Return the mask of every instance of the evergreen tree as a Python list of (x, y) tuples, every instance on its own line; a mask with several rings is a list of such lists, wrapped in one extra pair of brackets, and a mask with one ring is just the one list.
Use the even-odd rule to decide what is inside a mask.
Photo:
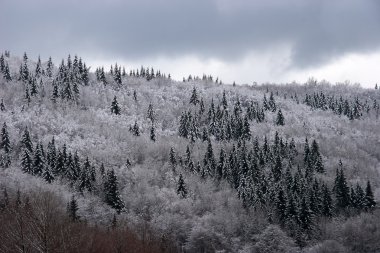
[(196, 105), (200, 102), (198, 97), (198, 93), (195, 87), (193, 87), (192, 94), (190, 100), (190, 104)]
[(151, 139), (154, 143), (156, 140), (156, 135), (155, 131), (156, 131), (153, 123), (150, 130), (150, 141)]
[(7, 125), (4, 121), (1, 131), (1, 136), (0, 149), (2, 149), (5, 153), (6, 154), (10, 154), (11, 150), (11, 147), (9, 135), (7, 128)]
[(155, 114), (152, 103), (150, 103), (148, 107), (147, 114), (147, 118), (151, 120), (152, 124), (154, 122), (156, 117)]
[(0, 111), (5, 111), (5, 107), (3, 99), (1, 99), (0, 106)]
[(333, 208), (332, 204), (332, 200), (330, 191), (327, 185), (325, 184), (323, 184), (322, 189), (322, 208), (321, 213), (326, 217), (331, 217), (332, 215)]
[(113, 102), (111, 104), (111, 113), (115, 114), (116, 115), (120, 115), (120, 111), (121, 111), (119, 106), (118, 103), (116, 96), (114, 96)]
[(171, 147), (169, 155), (169, 161), (173, 168), (174, 167), (175, 167), (177, 163), (176, 155), (175, 151), (173, 147)]
[(40, 56), (38, 56), (38, 59), (35, 71), (35, 77), (38, 78), (39, 78), (42, 73), (41, 62)]
[(42, 176), (48, 183), (52, 183), (50, 182), (54, 181), (54, 176), (52, 171), (51, 170), (50, 166), (44, 166), (44, 170)]
[(278, 216), (279, 222), (282, 225), (286, 224), (285, 223), (287, 218), (286, 213), (286, 198), (284, 190), (282, 188), (278, 191), (275, 204), (276, 206), (277, 218)]
[(25, 149), (30, 153), (28, 154), (32, 154), (33, 152), (33, 146), (32, 141), (31, 141), (29, 132), (28, 127), (25, 127), (24, 133), (23, 134), (21, 138), (21, 147)]
[(137, 93), (135, 89), (133, 92), (133, 98), (136, 103), (137, 101)]
[(342, 162), (340, 160), (339, 165), (339, 169), (337, 169), (334, 187), (334, 190), (336, 198), (336, 204), (337, 208), (342, 209), (343, 209), (347, 208), (350, 204), (350, 190), (348, 186), (347, 185), (346, 179), (344, 175)]
[(3, 73), (3, 77), (4, 77), (7, 82), (8, 80), (8, 82), (12, 80), (12, 78), (10, 72), (9, 66), (8, 63), (6, 63), (5, 68)]
[(45, 162), (43, 154), (42, 145), (42, 144), (38, 145), (37, 144), (36, 149), (34, 154), (33, 165), (33, 175), (40, 176), (42, 176), (45, 170)]
[(121, 199), (119, 191), (117, 178), (115, 174), (114, 170), (111, 170), (107, 172), (107, 177), (104, 184), (105, 202), (113, 208), (116, 209), (117, 213), (120, 213), (124, 208), (124, 204), (122, 200)]
[(92, 190), (91, 176), (90, 175), (91, 165), (89, 161), (88, 157), (87, 157), (83, 165), (79, 179), (79, 191), (82, 192), (86, 189), (90, 192), (92, 192), (93, 188)]
[(282, 126), (286, 124), (285, 123), (284, 117), (282, 113), (281, 109), (279, 109), (278, 112), (276, 120), (276, 125)]
[(276, 106), (276, 105), (273, 93), (271, 91), (269, 100), (268, 105), (268, 109), (272, 111), (273, 112), (275, 112), (277, 107)]
[(137, 123), (137, 121), (135, 121), (134, 126), (132, 128), (132, 132), (134, 136), (140, 136), (140, 131), (139, 127)]
[(277, 182), (281, 180), (282, 176), (282, 160), (280, 156), (281, 155), (277, 155), (275, 165), (273, 166), (272, 173), (274, 181)]
[(31, 153), (26, 149), (25, 148), (22, 152), (21, 163), (21, 167), (22, 171), (26, 173), (33, 174), (33, 160), (31, 156)]
[(305, 196), (303, 196), (302, 199), (299, 212), (299, 220), (301, 228), (307, 231), (310, 231), (313, 227), (313, 213), (309, 206), (309, 204)]
[(206, 176), (214, 175), (216, 170), (216, 163), (213, 151), (213, 146), (212, 148), (211, 140), (208, 140), (208, 143), (206, 152), (204, 157), (203, 164)]
[(77, 201), (73, 195), (70, 201), (68, 202), (67, 207), (67, 211), (70, 219), (74, 222), (78, 220), (80, 218), (77, 213), (79, 209), (77, 202)]
[(52, 77), (53, 73), (53, 66), (54, 68), (53, 63), (51, 57), (49, 57), (47, 64), (46, 73), (48, 77)]
[(367, 181), (367, 183), (365, 193), (365, 207), (367, 211), (369, 210), (373, 210), (375, 208), (376, 204), (372, 190), (372, 188), (370, 182), (371, 181)]
[[(85, 62), (83, 65), (83, 69), (81, 78), (83, 83), (85, 86), (89, 85), (89, 70), (86, 65)], [(81, 66), (80, 64), (79, 66)]]
[(181, 198), (186, 198), (187, 196), (187, 191), (186, 187), (182, 174), (179, 175), (179, 180), (177, 186), (177, 194), (180, 195)]

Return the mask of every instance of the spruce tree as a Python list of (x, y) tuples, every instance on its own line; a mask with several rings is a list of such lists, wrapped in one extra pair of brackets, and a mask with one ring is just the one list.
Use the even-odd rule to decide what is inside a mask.
[(322, 189), (322, 208), (321, 212), (323, 216), (327, 217), (331, 217), (332, 215), (333, 208), (332, 203), (331, 193), (327, 185), (325, 184), (323, 184)]
[(42, 176), (44, 171), (45, 171), (45, 161), (43, 155), (42, 144), (38, 145), (37, 144), (36, 149), (34, 154), (33, 165), (33, 175), (40, 176)]
[(47, 76), (51, 78), (53, 74), (53, 66), (54, 68), (53, 64), (52, 59), (50, 56), (47, 63), (46, 74)]
[(339, 165), (339, 169), (337, 169), (334, 187), (334, 190), (336, 198), (336, 204), (337, 208), (342, 210), (343, 209), (347, 208), (350, 204), (350, 189), (347, 184), (346, 179), (344, 175), (342, 162), (340, 160)]
[(195, 87), (193, 87), (192, 94), (190, 98), (190, 104), (197, 105), (199, 102), (198, 93)]
[(276, 125), (283, 126), (285, 125), (285, 122), (284, 117), (282, 113), (281, 109), (279, 109), (277, 115), (276, 121)]
[(114, 170), (111, 170), (107, 172), (107, 177), (105, 181), (104, 186), (105, 202), (113, 208), (116, 209), (117, 213), (120, 213), (124, 208), (124, 204), (122, 200), (121, 199), (119, 191), (117, 178), (115, 174)]
[(9, 66), (8, 63), (6, 63), (5, 68), (3, 73), (3, 77), (4, 77), (7, 82), (8, 80), (8, 82), (12, 80), (12, 78), (10, 72)]
[(51, 166), (46, 166), (45, 164), (44, 168), (44, 172), (43, 170), (42, 177), (49, 183), (51, 183), (55, 179), (52, 171), (50, 167)]
[(154, 124), (152, 124), (150, 131), (150, 141), (151, 139), (154, 143), (156, 140), (156, 133), (154, 132), (156, 132)]
[(367, 183), (365, 193), (365, 208), (367, 211), (371, 211), (372, 210), (376, 207), (376, 204), (372, 190), (372, 188), (370, 182), (371, 181), (367, 181)]
[(116, 96), (114, 96), (114, 98), (111, 104), (111, 113), (115, 114), (116, 115), (120, 115), (120, 108), (118, 104), (118, 102)]
[(39, 55), (38, 58), (38, 59), (35, 71), (35, 77), (38, 78), (39, 78), (42, 73), (41, 64), (41, 60)]
[(79, 181), (79, 188), (80, 192), (84, 192), (82, 191), (86, 189), (90, 192), (92, 192), (93, 188), (91, 181), (91, 174), (90, 176), (91, 165), (89, 161), (89, 158), (87, 157), (84, 163), (80, 174)]
[(178, 182), (177, 187), (177, 194), (180, 195), (181, 198), (186, 198), (187, 196), (187, 191), (186, 187), (182, 174), (181, 175), (180, 173)]
[(308, 231), (312, 230), (313, 226), (313, 213), (309, 206), (309, 204), (305, 196), (303, 196), (301, 202), (299, 213), (299, 221), (301, 228), (307, 231)]
[(78, 220), (80, 218), (77, 213), (79, 209), (77, 202), (77, 201), (73, 195), (71, 199), (68, 203), (67, 206), (67, 210), (69, 218), (74, 222)]
[(169, 155), (169, 161), (173, 168), (174, 167), (175, 167), (177, 163), (176, 155), (175, 151), (173, 147), (171, 147)]
[(155, 114), (152, 103), (150, 103), (148, 107), (147, 114), (147, 118), (151, 120), (152, 124), (154, 122), (156, 117)]
[(140, 136), (140, 131), (139, 127), (137, 123), (137, 122), (136, 120), (132, 128), (132, 132), (134, 136)]
[(216, 170), (216, 163), (213, 150), (212, 144), (210, 138), (208, 141), (207, 149), (204, 157), (203, 164), (205, 172), (205, 175), (208, 176), (214, 175)]
[(7, 128), (7, 125), (4, 121), (1, 131), (1, 136), (0, 149), (2, 149), (5, 153), (6, 154), (10, 154), (11, 150), (11, 147), (9, 135)]

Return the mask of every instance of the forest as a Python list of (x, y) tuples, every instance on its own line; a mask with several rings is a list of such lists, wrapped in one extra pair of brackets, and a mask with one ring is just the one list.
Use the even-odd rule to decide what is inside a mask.
[(380, 91), (377, 83), (370, 90), (356, 84), (344, 83), (333, 84), (311, 78), (305, 83), (224, 84), (218, 77), (190, 75), (179, 81), (153, 67), (129, 69), (116, 63), (112, 66), (92, 69), (81, 57), (69, 55), (56, 66), (52, 59), (29, 59), (28, 55), (16, 56), (5, 50), (0, 59), (0, 252), (237, 252), (244, 253), (279, 252), (326, 253), (355, 252), (372, 253), (380, 251), (380, 132), (379, 124), (380, 104)]

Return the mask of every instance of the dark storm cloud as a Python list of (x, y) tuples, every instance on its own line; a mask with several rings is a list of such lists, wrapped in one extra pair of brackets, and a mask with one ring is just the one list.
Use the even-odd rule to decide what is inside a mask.
[(380, 2), (375, 0), (289, 0), (285, 1), (211, 0), (142, 0), (124, 1), (118, 0), (96, 1), (10, 0), (0, 0), (0, 47), (19, 53), (25, 51), (35, 55), (42, 53), (60, 57), (70, 52), (88, 55), (111, 58), (116, 57), (131, 60), (163, 56), (181, 56), (191, 54), (200, 57), (213, 57), (228, 61), (238, 60), (251, 50), (269, 49), (275, 45), (289, 43), (292, 47), (292, 64), (296, 67), (307, 67), (325, 63), (334, 58), (353, 52), (370, 52), (379, 48), (380, 42)]

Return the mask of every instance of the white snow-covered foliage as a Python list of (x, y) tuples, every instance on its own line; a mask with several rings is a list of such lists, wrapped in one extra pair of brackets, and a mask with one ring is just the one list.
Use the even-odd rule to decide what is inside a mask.
[[(163, 77), (154, 78), (148, 81), (142, 77), (123, 76), (121, 85), (115, 83), (107, 72), (108, 84), (104, 85), (97, 80), (94, 73), (89, 74), (89, 85), (79, 85), (79, 101), (69, 101), (58, 99), (56, 103), (51, 100), (53, 78), (42, 76), (43, 87), (39, 87), (39, 95), (31, 98), (30, 104), (25, 99), (25, 83), (17, 80), (18, 70), (23, 60), (13, 56), (6, 59), (10, 67), (13, 81), (8, 82), (0, 76), (0, 96), (6, 109), (0, 112), (0, 125), (6, 122), (12, 146), (12, 163), (10, 167), (0, 170), (0, 186), (27, 191), (40, 188), (54, 192), (68, 201), (73, 194), (78, 198), (79, 216), (93, 224), (109, 224), (115, 211), (104, 203), (102, 193), (97, 192), (81, 194), (65, 180), (56, 180), (49, 185), (42, 178), (24, 174), (21, 170), (20, 160), (22, 149), (20, 143), (23, 130), (28, 126), (34, 146), (40, 141), (45, 147), (54, 136), (57, 147), (67, 146), (69, 152), (78, 152), (82, 162), (87, 156), (98, 173), (102, 162), (106, 170), (114, 170), (117, 176), (120, 196), (126, 207), (117, 219), (123, 220), (143, 238), (147, 227), (152, 228), (160, 237), (172, 239), (177, 246), (191, 252), (294, 252), (298, 250), (291, 239), (278, 227), (269, 225), (263, 210), (244, 208), (235, 190), (225, 181), (217, 182), (211, 179), (204, 179), (178, 165), (174, 170), (169, 160), (170, 149), (174, 148), (178, 157), (185, 158), (186, 146), (190, 144), (194, 161), (202, 161), (208, 143), (198, 139), (193, 142), (178, 135), (178, 129), (181, 113), (195, 108), (189, 102), (194, 87), (203, 101), (207, 112), (213, 98), (216, 104), (221, 101), (224, 90), (230, 107), (238, 98), (244, 106), (252, 100), (261, 103), (265, 94), (269, 100), (269, 92), (274, 92), (277, 106), (281, 109), (285, 119), (285, 126), (275, 125), (277, 113), (268, 111), (262, 123), (250, 122), (251, 134), (262, 142), (266, 135), (271, 141), (276, 131), (287, 140), (294, 138), (298, 151), (303, 149), (305, 137), (317, 140), (324, 163), (326, 173), (317, 176), (332, 185), (339, 159), (345, 164), (345, 174), (349, 182), (364, 185), (370, 178), (376, 199), (380, 199), (380, 132), (378, 114), (374, 108), (356, 121), (327, 110), (313, 109), (302, 102), (306, 93), (324, 92), (347, 98), (359, 97), (361, 101), (380, 102), (380, 91), (351, 86), (322, 84), (301, 86), (297, 84), (252, 86), (242, 86), (222, 85), (200, 80), (185, 82), (179, 82)], [(149, 104), (153, 105), (155, 116), (156, 142), (150, 140), (151, 120), (146, 117)], [(188, 193), (186, 198), (181, 198), (176, 191), (179, 172), (183, 174)], [(111, 114), (111, 103), (116, 95), (121, 111), (120, 115)], [(217, 142), (211, 137), (216, 159), (221, 148), (227, 146), (225, 141)], [(137, 121), (141, 135), (136, 137), (130, 130)], [(328, 242), (307, 251), (316, 252)], [(35, 69), (35, 63), (29, 61), (28, 65), (31, 71)], [(290, 97), (296, 93), (300, 103)], [(270, 243), (278, 244), (275, 251), (273, 247)], [(136, 90), (137, 100), (132, 96)], [(101, 190), (102, 184), (98, 183), (97, 187)]]

